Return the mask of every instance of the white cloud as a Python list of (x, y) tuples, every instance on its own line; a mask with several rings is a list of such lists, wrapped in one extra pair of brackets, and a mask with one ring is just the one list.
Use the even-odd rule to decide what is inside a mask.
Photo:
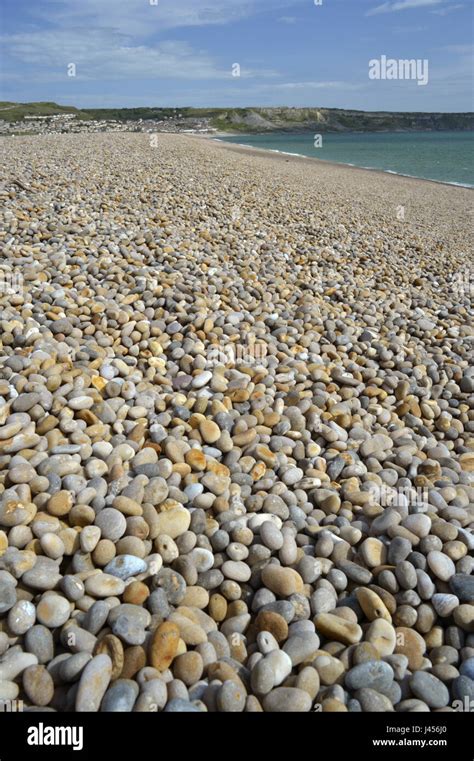
[(277, 20), (281, 23), (292, 25), (296, 23), (297, 22), (297, 18), (293, 16), (282, 16)]
[(463, 55), (474, 55), (474, 44), (470, 43), (465, 44), (453, 44), (444, 46), (442, 49), (456, 54)]
[(279, 90), (327, 90), (338, 90), (351, 91), (363, 89), (363, 86), (358, 84), (342, 81), (305, 81), (301, 82), (291, 82), (272, 85), (272, 89)]
[(444, 17), (445, 16), (454, 11), (459, 10), (465, 7), (465, 5), (463, 4), (457, 4), (453, 5), (449, 5), (439, 9), (431, 11), (432, 14)]
[(41, 76), (45, 68), (52, 74), (54, 79), (66, 77), (68, 63), (75, 63), (77, 70), (77, 79), (93, 79), (110, 80), (125, 77), (133, 79), (139, 78), (153, 80), (158, 78), (195, 79), (217, 79), (231, 76), (230, 65), (228, 71), (220, 70), (206, 52), (193, 50), (187, 43), (179, 41), (165, 41), (153, 46), (133, 43), (129, 38), (100, 29), (78, 28), (70, 32), (64, 30), (59, 34), (55, 31), (44, 31), (40, 34), (26, 33), (0, 37), (4, 50), (13, 58), (33, 67), (32, 77)]
[(436, 6), (447, 1), (445, 0), (398, 0), (395, 2), (386, 2), (369, 10), (366, 14), (366, 16), (371, 16), (385, 13), (398, 12), (396, 11)]
[[(232, 78), (232, 61), (218, 62), (206, 51), (195, 49), (186, 42), (168, 38), (176, 35), (178, 28), (229, 23), (269, 9), (287, 7), (298, 0), (178, 0), (159, 0), (157, 5), (150, 4), (149, 0), (82, 0), (73, 3), (69, 0), (50, 0), (45, 4), (31, 6), (31, 12), (38, 21), (37, 29), (31, 26), (14, 34), (0, 36), (3, 60), (10, 59), (10, 68), (17, 69), (20, 63), (32, 68), (27, 77), (33, 81), (44, 81), (48, 73), (50, 81), (59, 81), (66, 76), (67, 63), (75, 63), (77, 68), (77, 80), (158, 79), (223, 80)], [(241, 61), (241, 79), (276, 77), (278, 72), (263, 69), (253, 70)], [(164, 32), (167, 38), (155, 42), (157, 35)]]
[(99, 26), (122, 33), (144, 35), (149, 35), (177, 28), (219, 25), (235, 22), (259, 13), (270, 13), (296, 4), (299, 0), (158, 0), (156, 5), (150, 4), (149, 0), (80, 0), (76, 3), (69, 0), (50, 0), (45, 6), (30, 10), (39, 17), (56, 25), (71, 27), (76, 23)]

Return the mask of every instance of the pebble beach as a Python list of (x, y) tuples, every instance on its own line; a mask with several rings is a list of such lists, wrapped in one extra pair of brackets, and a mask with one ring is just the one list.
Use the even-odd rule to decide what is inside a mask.
[(23, 701), (25, 711), (96, 712), (435, 712), (474, 710), (474, 371), (472, 190), (239, 147), (189, 135), (114, 134), (4, 137), (0, 177), (0, 702)]

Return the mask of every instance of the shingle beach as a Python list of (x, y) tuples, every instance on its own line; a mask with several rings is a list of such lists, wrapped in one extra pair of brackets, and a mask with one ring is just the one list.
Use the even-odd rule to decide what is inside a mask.
[(116, 133), (3, 138), (1, 144), (0, 203), (0, 701), (22, 700), (28, 711), (388, 712), (469, 710), (474, 700), (474, 385), (472, 190), (243, 148), (196, 137)]

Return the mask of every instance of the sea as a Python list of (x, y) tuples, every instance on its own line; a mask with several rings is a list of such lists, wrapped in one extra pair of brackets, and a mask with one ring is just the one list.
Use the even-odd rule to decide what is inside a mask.
[(417, 132), (349, 133), (316, 135), (312, 132), (274, 132), (267, 134), (237, 135), (222, 137), (223, 141), (290, 155), (300, 155), (353, 166), (380, 170), (390, 173), (431, 180), (466, 187), (474, 187), (474, 131), (452, 131), (434, 132), (421, 131)]

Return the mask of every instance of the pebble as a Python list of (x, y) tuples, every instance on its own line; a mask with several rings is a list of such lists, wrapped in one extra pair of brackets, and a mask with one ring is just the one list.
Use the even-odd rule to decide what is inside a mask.
[(47, 664), (53, 659), (54, 653), (54, 647), (53, 636), (50, 630), (46, 627), (40, 624), (36, 624), (27, 630), (25, 637), (25, 649), (30, 653), (35, 655), (39, 664)]
[(75, 712), (98, 712), (103, 698), (111, 679), (112, 671), (112, 662), (110, 658), (107, 654), (100, 654), (93, 657), (87, 664), (82, 672), (78, 685), (75, 703)]
[(191, 702), (183, 699), (178, 698), (174, 698), (168, 702), (164, 710), (166, 712), (175, 712), (179, 713), (183, 712), (190, 713), (197, 712), (201, 712), (201, 709)]
[(283, 647), (283, 651), (289, 656), (293, 667), (297, 666), (313, 659), (320, 646), (320, 639), (315, 633), (309, 632), (303, 632), (300, 634), (294, 634), (288, 638)]
[(404, 627), (397, 627), (396, 632), (396, 643), (395, 652), (404, 655), (408, 658), (408, 666), (411, 671), (417, 671), (422, 667), (424, 654), (426, 650), (426, 642), (419, 633), (412, 629)]
[(358, 665), (348, 671), (345, 677), (345, 684), (348, 690), (355, 691), (364, 688), (369, 688), (380, 692), (385, 693), (392, 683), (394, 678), (394, 674), (393, 670), (389, 664), (380, 660), (370, 661)]
[(63, 597), (54, 593), (47, 593), (41, 599), (36, 608), (36, 613), (39, 623), (49, 628), (56, 628), (61, 626), (69, 619), (71, 610), (69, 601)]
[(455, 595), (439, 593), (437, 593), (432, 596), (431, 600), (433, 607), (439, 616), (443, 618), (449, 617), (459, 605), (459, 599)]
[(368, 713), (377, 712), (393, 712), (394, 708), (389, 698), (377, 691), (371, 688), (364, 687), (358, 690), (355, 695), (361, 706), (363, 711)]
[(251, 576), (251, 570), (248, 565), (241, 561), (227, 561), (222, 565), (221, 570), (225, 577), (240, 582), (248, 582)]
[(291, 673), (293, 665), (290, 655), (287, 653), (278, 649), (274, 649), (265, 656), (265, 661), (271, 668), (273, 677), (272, 680), (272, 686), (278, 686), (282, 684)]
[(15, 587), (13, 583), (6, 583), (0, 580), (0, 614), (3, 614), (7, 612), (15, 605), (17, 598)]
[(102, 538), (111, 540), (112, 542), (116, 542), (125, 534), (127, 526), (125, 516), (120, 512), (113, 508), (106, 508), (101, 510), (95, 519), (95, 525), (100, 529)]
[(126, 555), (119, 555), (107, 564), (104, 569), (104, 573), (110, 575), (114, 576), (125, 581), (131, 577), (144, 573), (147, 569), (147, 563), (143, 560), (133, 555)]
[(123, 580), (109, 574), (101, 572), (88, 577), (85, 582), (85, 592), (93, 597), (103, 598), (113, 596), (120, 596), (126, 587)]
[(367, 642), (373, 645), (381, 657), (391, 656), (394, 653), (397, 641), (397, 633), (393, 626), (385, 619), (375, 619), (370, 625), (367, 630), (365, 638)]
[(166, 671), (173, 661), (178, 651), (180, 636), (180, 627), (175, 623), (168, 621), (161, 624), (155, 631), (150, 644), (150, 657), (151, 665), (159, 671)]
[(303, 713), (310, 711), (312, 703), (311, 699), (307, 692), (299, 688), (285, 687), (278, 687), (263, 698), (263, 707), (265, 711), (270, 713), (279, 712), (286, 712), (290, 713), (294, 712)]
[(156, 532), (156, 536), (163, 535), (169, 536), (173, 540), (185, 533), (189, 528), (191, 520), (191, 514), (184, 507), (178, 506), (159, 512), (155, 520)]
[(448, 556), (441, 552), (435, 551), (430, 551), (427, 556), (427, 560), (429, 567), (436, 577), (446, 582), (453, 576), (455, 575), (456, 569), (454, 563)]
[(216, 705), (219, 712), (243, 712), (246, 704), (246, 693), (244, 689), (231, 680), (227, 680), (222, 685), (217, 692), (216, 699)]
[(131, 713), (139, 692), (139, 688), (136, 682), (131, 680), (117, 679), (107, 690), (101, 704), (101, 712), (112, 712)]
[(190, 651), (182, 654), (176, 657), (173, 666), (173, 672), (176, 678), (182, 680), (186, 686), (191, 686), (197, 683), (200, 679), (202, 675), (204, 667), (203, 657), (197, 651)]
[(474, 576), (470, 576), (466, 574), (455, 574), (450, 578), (449, 583), (454, 594), (458, 597), (461, 602), (474, 602)]
[(409, 681), (410, 688), (415, 697), (421, 700), (431, 708), (435, 709), (439, 709), (448, 705), (450, 698), (449, 691), (445, 684), (433, 675), (422, 671), (416, 671)]
[(32, 603), (26, 600), (20, 600), (10, 609), (7, 620), (9, 628), (14, 635), (23, 635), (34, 625), (38, 611)]
[(18, 697), (20, 690), (19, 685), (12, 681), (0, 681), (0, 701), (7, 701), (14, 700)]
[(303, 581), (300, 575), (294, 570), (290, 568), (285, 568), (272, 564), (268, 564), (262, 571), (262, 580), (265, 586), (280, 597), (288, 597), (303, 590)]
[(327, 639), (331, 641), (334, 640), (348, 645), (357, 643), (362, 639), (362, 629), (358, 624), (344, 619), (339, 616), (329, 613), (320, 613), (315, 618), (314, 622), (317, 630)]
[(111, 663), (111, 674), (110, 679), (112, 681), (120, 677), (124, 669), (125, 661), (125, 652), (121, 640), (113, 634), (107, 634), (95, 644), (94, 652), (94, 656), (101, 655), (106, 655), (109, 659)]
[(23, 652), (17, 652), (6, 659), (4, 658), (0, 664), (0, 681), (12, 681), (28, 667), (37, 665), (37, 658), (34, 654)]
[(23, 688), (28, 698), (33, 705), (43, 707), (49, 705), (53, 698), (54, 694), (54, 681), (44, 665), (34, 665), (28, 667), (23, 671), (22, 678)]
[(260, 537), (265, 546), (271, 550), (274, 551), (280, 550), (283, 545), (283, 537), (280, 531), (272, 521), (267, 520), (260, 526)]
[(383, 619), (391, 623), (392, 617), (380, 597), (373, 590), (362, 587), (359, 587), (356, 591), (357, 600), (369, 621), (374, 621), (377, 619)]

